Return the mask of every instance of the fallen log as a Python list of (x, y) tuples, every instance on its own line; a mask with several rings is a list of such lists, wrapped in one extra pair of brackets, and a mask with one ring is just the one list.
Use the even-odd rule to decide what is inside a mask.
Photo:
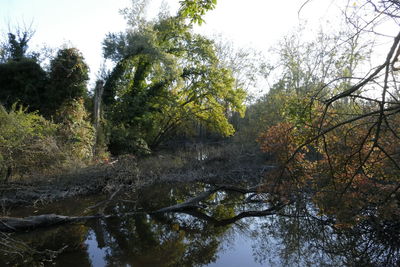
[(261, 185), (257, 185), (252, 187), (247, 188), (239, 187), (234, 185), (230, 185), (222, 184), (223, 185), (218, 185), (217, 188), (218, 191), (222, 190), (225, 191), (231, 191), (240, 193), (244, 194), (251, 193), (258, 193)]
[(204, 206), (200, 205), (200, 201), (203, 201), (211, 195), (219, 191), (231, 191), (240, 193), (244, 194), (257, 192), (259, 186), (255, 186), (250, 188), (246, 188), (240, 187), (233, 185), (219, 185), (211, 189), (201, 193), (197, 196), (190, 199), (182, 203), (160, 209), (150, 213), (155, 214), (157, 213), (176, 212), (199, 209), (200, 208), (204, 208)]
[(32, 230), (37, 228), (46, 227), (64, 224), (92, 219), (96, 219), (105, 216), (101, 215), (85, 216), (80, 216), (74, 217), (52, 214), (43, 214), (45, 215), (32, 216), (23, 218), (7, 217), (0, 217), (0, 232), (12, 232), (19, 231)]
[[(128, 213), (112, 215), (97, 214), (90, 216), (66, 216), (54, 214), (47, 214), (22, 218), (10, 217), (0, 217), (0, 232), (12, 232), (32, 230), (38, 228), (53, 226), (70, 223), (87, 221), (87, 220), (103, 218), (110, 218), (118, 216), (130, 216), (146, 212), (138, 212), (134, 211)], [(247, 188), (243, 188), (231, 185), (220, 185), (209, 190), (205, 191), (194, 197), (187, 200), (187, 201), (147, 213), (148, 214), (158, 214), (170, 212), (181, 212), (190, 214), (191, 211), (195, 211), (206, 207), (199, 203), (218, 191), (232, 191), (244, 194), (257, 192), (257, 187)], [(273, 212), (278, 208), (273, 206), (273, 208), (259, 212), (255, 212), (251, 211), (242, 213), (234, 217), (223, 222), (219, 222), (219, 224), (228, 224), (245, 217), (254, 216), (269, 215), (269, 212)], [(112, 200), (114, 196), (121, 190), (117, 190), (110, 198), (108, 201)], [(199, 214), (198, 217), (202, 217)]]
[(262, 217), (275, 214), (282, 209), (282, 208), (291, 203), (286, 203), (288, 204), (281, 204), (274, 206), (271, 207), (267, 209), (259, 211), (254, 210), (246, 211), (240, 213), (230, 218), (218, 220), (202, 212), (196, 210), (188, 211), (183, 211), (183, 213), (187, 214), (205, 221), (219, 227), (235, 223), (235, 222), (244, 218), (253, 217)]
[(199, 195), (188, 200), (186, 202), (163, 208), (156, 211), (152, 212), (154, 214), (158, 213), (175, 212), (193, 209), (199, 208), (203, 208), (204, 207), (199, 204), (199, 202), (207, 198), (214, 193), (218, 191), (218, 189), (214, 189), (203, 192)]

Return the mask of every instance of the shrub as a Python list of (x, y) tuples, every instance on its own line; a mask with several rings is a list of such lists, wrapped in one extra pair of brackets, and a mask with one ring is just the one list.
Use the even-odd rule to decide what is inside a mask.
[(95, 132), (94, 128), (89, 121), (89, 116), (84, 106), (84, 99), (79, 99), (77, 100), (73, 100), (63, 104), (62, 107), (58, 110), (56, 120), (58, 122), (57, 139), (60, 146), (70, 161), (75, 163), (86, 164), (92, 160), (93, 156), (93, 150), (95, 142)]
[(0, 175), (7, 179), (11, 174), (21, 176), (41, 172), (45, 169), (48, 169), (56, 165), (63, 160), (63, 155), (56, 142), (54, 136), (57, 130), (57, 125), (46, 120), (41, 116), (36, 113), (26, 113), (26, 110), (21, 107), (17, 108), (15, 103), (8, 113), (3, 106), (0, 106)]

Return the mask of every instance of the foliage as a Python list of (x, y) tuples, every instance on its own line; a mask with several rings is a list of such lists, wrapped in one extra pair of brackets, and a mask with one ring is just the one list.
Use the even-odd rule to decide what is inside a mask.
[(0, 133), (0, 172), (2, 177), (11, 175), (14, 177), (21, 177), (47, 173), (51, 173), (71, 167), (81, 166), (86, 163), (89, 163), (92, 157), (92, 149), (94, 142), (94, 132), (93, 128), (87, 120), (88, 117), (83, 105), (83, 100), (75, 100), (70, 103), (64, 105), (58, 113), (58, 124), (48, 121), (36, 113), (28, 113), (22, 107), (16, 108), (15, 104), (8, 113), (3, 106), (0, 110), (0, 122), (1, 126)]
[(49, 83), (46, 92), (46, 96), (47, 102), (45, 107), (46, 109), (46, 115), (54, 115), (56, 111), (62, 106), (64, 102), (69, 102), (81, 98), (87, 97), (87, 90), (86, 85), (89, 78), (88, 74), (89, 70), (88, 66), (85, 62), (83, 57), (77, 48), (65, 48), (59, 50), (55, 58), (50, 61)]
[(0, 42), (0, 63), (5, 63), (7, 60), (7, 47), (5, 43), (1, 41)]
[(12, 170), (13, 174), (22, 176), (32, 174), (39, 173), (57, 164), (63, 159), (62, 154), (54, 138), (58, 126), (50, 122), (35, 113), (26, 113), (22, 107), (18, 108), (14, 105), (8, 113), (4, 107), (0, 106), (0, 167), (2, 177), (7, 169)]
[(189, 18), (192, 22), (200, 24), (202, 24), (204, 21), (202, 17), (204, 16), (206, 12), (215, 8), (217, 3), (217, 0), (183, 0), (179, 2), (181, 3), (180, 13), (180, 16), (187, 18)]
[[(377, 145), (372, 137), (376, 128), (375, 122), (368, 117), (355, 113), (346, 119), (350, 120), (355, 119), (357, 123), (349, 124), (343, 123), (343, 119), (335, 113), (326, 114), (324, 128), (333, 129), (323, 134), (318, 130), (318, 115), (314, 120), (314, 127), (308, 128), (304, 126), (295, 127), (284, 124), (279, 124), (269, 129), (260, 139), (262, 149), (267, 152), (275, 152), (277, 159), (285, 168), (277, 183), (288, 181), (299, 189), (304, 190), (313, 190), (313, 199), (320, 209), (321, 214), (334, 216), (338, 227), (348, 227), (370, 216), (375, 216), (382, 220), (388, 220), (399, 214), (398, 199), (400, 198), (397, 192), (399, 180), (397, 170), (397, 154), (398, 146), (394, 144), (396, 138), (392, 129), (397, 133), (398, 129), (382, 127), (381, 132), (382, 141)], [(395, 115), (390, 117), (390, 123), (397, 123), (399, 117)], [(323, 113), (323, 109), (319, 110), (320, 117)], [(335, 126), (341, 123), (341, 127)]]
[[(59, 50), (56, 57), (51, 60), (48, 74), (40, 65), (38, 60), (43, 60), (42, 55), (37, 52), (32, 52), (27, 54), (28, 43), (32, 37), (33, 33), (29, 31), (17, 31), (17, 34), (9, 33), (9, 43), (3, 46), (2, 55), (4, 63), (0, 63), (0, 102), (8, 109), (16, 102), (28, 107), (29, 112), (38, 111), (43, 115), (49, 117), (55, 114), (56, 110), (61, 107), (63, 102), (82, 97), (87, 97), (87, 92), (86, 83), (89, 78), (88, 73), (88, 68), (80, 52), (74, 48), (67, 48)], [(47, 53), (50, 51), (43, 51)]]
[(30, 111), (35, 111), (40, 109), (47, 104), (45, 100), (44, 101), (47, 79), (46, 73), (36, 61), (32, 59), (21, 59), (18, 61), (11, 60), (6, 63), (0, 64), (0, 101), (8, 110), (15, 102), (19, 102), (24, 105), (27, 106)]
[(132, 28), (137, 28), (146, 23), (146, 19), (145, 19), (147, 7), (148, 7), (149, 0), (131, 0), (131, 6), (120, 10), (121, 15), (123, 15), (126, 20), (128, 25)]
[(122, 136), (130, 137), (121, 140), (124, 144), (129, 143), (129, 139), (144, 139), (151, 147), (155, 147), (181, 126), (190, 125), (190, 121), (198, 121), (209, 128), (226, 136), (232, 135), (234, 131), (233, 127), (229, 123), (227, 117), (232, 112), (244, 113), (243, 101), (245, 97), (244, 91), (240, 88), (234, 89), (234, 81), (229, 70), (220, 67), (212, 42), (202, 36), (191, 33), (190, 29), (180, 17), (169, 17), (153, 23), (148, 23), (136, 30), (118, 34), (109, 34), (104, 43), (105, 56), (117, 62), (115, 67), (106, 82), (103, 98), (106, 108), (106, 114), (114, 129), (114, 133), (119, 132), (118, 137), (112, 134), (111, 139), (111, 144)]
[[(398, 126), (397, 69), (395, 65), (400, 54), (399, 50), (400, 34), (395, 37), (384, 62), (367, 73), (357, 77), (358, 67), (367, 57), (371, 42), (364, 46), (361, 41), (363, 34), (370, 34), (375, 24), (356, 17), (347, 17), (354, 27), (353, 34), (342, 34), (333, 39), (339, 48), (331, 49), (332, 54), (320, 53), (327, 56), (328, 62), (321, 58), (316, 60), (323, 62), (321, 72), (318, 65), (310, 64), (302, 58), (308, 53), (297, 53), (299, 45), (288, 45), (283, 51), (286, 56), (284, 66), (288, 68), (281, 80), (283, 91), (294, 98), (284, 104), (282, 121), (271, 127), (261, 135), (259, 141), (263, 150), (270, 153), (274, 153), (277, 161), (281, 167), (268, 182), (284, 196), (298, 197), (302, 193), (313, 199), (319, 210), (319, 215), (331, 219), (337, 228), (350, 228), (360, 223), (365, 224), (370, 223), (386, 225), (397, 223), (400, 212), (399, 205), (399, 184), (398, 146), (399, 130)], [(384, 1), (374, 6), (373, 13), (383, 6), (389, 8), (395, 4), (388, 1)], [(381, 87), (379, 94), (371, 95), (364, 93)], [(378, 16), (393, 16), (393, 13), (379, 13)], [(328, 39), (318, 37), (322, 44)], [(314, 52), (314, 45), (307, 48)], [(368, 7), (373, 1), (360, 8)]]
[(24, 28), (16, 27), (13, 31), (8, 33), (7, 37), (7, 41), (2, 44), (1, 47), (2, 52), (0, 58), (1, 58), (0, 62), (5, 63), (12, 60), (14, 61), (18, 61), (22, 59), (31, 58), (29, 59), (34, 59), (37, 53), (28, 53), (29, 43), (33, 36), (35, 32), (29, 28)]
[[(267, 94), (250, 104), (244, 118), (238, 122), (239, 138), (244, 141), (255, 140), (261, 132), (265, 132), (268, 128), (283, 122), (298, 125), (310, 124), (314, 113), (315, 102), (322, 101), (336, 93), (341, 92), (351, 85), (351, 79), (341, 79), (335, 80), (337, 76), (346, 73), (356, 73), (358, 68), (368, 57), (369, 45), (360, 41), (360, 37), (355, 37), (352, 30), (345, 28), (336, 33), (330, 34), (324, 34), (322, 29), (314, 39), (307, 41), (302, 41), (303, 27), (296, 32), (286, 36), (273, 51), (280, 55), (275, 63), (263, 64), (260, 68), (260, 72), (265, 74), (266, 78), (274, 81)], [(342, 105), (343, 113), (346, 109), (346, 105)]]
[(19, 60), (23, 58), (24, 57), (28, 47), (28, 43), (31, 37), (29, 33), (25, 31), (22, 35), (23, 36), (19, 36), (19, 40), (17, 40), (17, 36), (15, 34), (11, 33), (8, 34), (10, 47), (10, 57), (14, 60)]
[[(358, 79), (352, 77), (359, 74), (363, 64), (370, 58), (372, 43), (367, 40), (363, 34), (345, 24), (340, 26), (335, 33), (325, 33), (321, 28), (313, 39), (304, 41), (304, 27), (300, 27), (297, 31), (283, 38), (278, 47), (272, 50), (280, 56), (275, 63), (269, 63), (273, 67), (267, 68), (268, 79), (273, 79), (274, 83), (267, 94), (249, 107), (248, 120), (243, 122), (253, 137), (259, 125), (263, 125), (259, 133), (280, 122), (289, 122), (295, 125), (311, 124), (312, 117), (316, 116), (314, 108), (319, 105), (315, 102), (322, 102), (352, 86)], [(341, 109), (341, 113), (351, 112), (352, 106), (347, 99), (335, 104), (335, 109)]]
[(258, 90), (262, 90), (260, 80), (263, 80), (266, 71), (269, 67), (261, 52), (257, 50), (247, 47), (236, 48), (233, 42), (225, 40), (219, 36), (213, 38), (215, 45), (215, 51), (220, 63), (220, 66), (231, 70), (232, 74), (235, 79), (235, 87), (244, 89), (247, 93), (247, 97), (246, 102), (250, 103), (252, 101), (256, 98), (255, 91)]
[(89, 121), (89, 117), (84, 105), (84, 100), (82, 99), (73, 100), (64, 103), (61, 108), (57, 111), (56, 118), (58, 125), (57, 138), (61, 148), (69, 159), (69, 162), (74, 162), (79, 165), (86, 163), (89, 163), (93, 155), (92, 151), (95, 140), (94, 128)]

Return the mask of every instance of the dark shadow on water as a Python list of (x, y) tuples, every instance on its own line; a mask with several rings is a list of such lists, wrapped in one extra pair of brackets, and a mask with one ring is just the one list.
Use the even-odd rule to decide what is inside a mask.
[[(399, 262), (399, 227), (392, 225), (391, 235), (384, 231), (390, 226), (379, 226), (367, 221), (350, 229), (341, 230), (337, 229), (322, 217), (315, 216), (311, 203), (299, 201), (287, 206), (275, 215), (248, 217), (231, 219), (245, 211), (260, 211), (265, 209), (265, 203), (244, 203), (246, 196), (236, 193), (218, 192), (206, 200), (207, 208), (202, 211), (189, 211), (185, 213), (170, 213), (154, 215), (142, 214), (134, 216), (119, 216), (112, 218), (89, 221), (85, 224), (68, 225), (26, 233), (21, 233), (9, 236), (24, 242), (37, 251), (54, 250), (67, 246), (65, 250), (52, 262), (43, 265), (70, 266), (396, 266)], [(205, 190), (208, 186), (200, 183), (192, 184), (162, 184), (144, 189), (138, 193), (134, 199), (129, 199), (126, 194), (113, 205), (106, 209), (106, 213), (122, 214), (134, 210), (152, 211), (181, 202)], [(4, 255), (0, 257), (0, 266), (15, 265), (35, 266), (41, 258), (32, 254), (32, 258), (15, 255)], [(72, 214), (82, 213), (85, 208), (96, 202), (96, 197), (73, 202), (67, 201), (55, 204), (58, 212), (64, 203), (66, 212)]]

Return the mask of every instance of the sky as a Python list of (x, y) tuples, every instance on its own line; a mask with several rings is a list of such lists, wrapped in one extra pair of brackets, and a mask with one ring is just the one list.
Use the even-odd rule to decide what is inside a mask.
[[(4, 38), (9, 28), (18, 25), (31, 25), (36, 32), (32, 40), (33, 46), (39, 46), (44, 43), (51, 47), (59, 47), (64, 44), (75, 46), (82, 52), (91, 69), (92, 78), (102, 63), (101, 43), (106, 33), (122, 31), (126, 28), (125, 20), (119, 13), (120, 9), (130, 5), (130, 0), (4, 0), (0, 0), (0, 32)], [(205, 16), (206, 23), (195, 29), (201, 33), (211, 35), (219, 34), (231, 40), (239, 46), (250, 46), (260, 50), (268, 48), (298, 23), (298, 11), (303, 1), (299, 0), (276, 1), (258, 0), (219, 0), (216, 9)], [(150, 17), (156, 14), (161, 1), (157, 0), (151, 1), (148, 11)], [(167, 0), (166, 2), (173, 12), (179, 7), (179, 0)], [(307, 6), (301, 16), (307, 17), (309, 13)], [(317, 1), (330, 2), (324, 0)]]
[(65, 44), (76, 47), (81, 51), (90, 67), (92, 78), (97, 71), (102, 61), (101, 43), (107, 32), (123, 31), (126, 27), (125, 20), (119, 15), (118, 10), (129, 5), (130, 1), (126, 0), (29, 0), (0, 0), (0, 33), (4, 39), (9, 28), (18, 25), (30, 26), (36, 31), (31, 41), (31, 47), (40, 46), (45, 44), (51, 47), (58, 48)]
[[(36, 32), (31, 42), (32, 49), (43, 44), (57, 49), (63, 45), (74, 46), (82, 52), (91, 70), (91, 83), (92, 85), (102, 61), (102, 41), (108, 32), (115, 32), (124, 31), (126, 24), (124, 18), (119, 13), (119, 9), (130, 6), (130, 0), (0, 0), (0, 35), (5, 38), (9, 28), (18, 25), (31, 25)], [(286, 35), (298, 27), (300, 23), (308, 22), (309, 25), (318, 25), (332, 19), (334, 27), (335, 13), (331, 10), (337, 10), (338, 1), (329, 0), (312, 0), (299, 11), (305, 0), (287, 0), (283, 1), (259, 0), (219, 0), (216, 9), (207, 13), (205, 17), (206, 23), (199, 27), (195, 27), (195, 31), (210, 36), (220, 35), (234, 43), (239, 47), (251, 47), (268, 54), (268, 49), (273, 46)], [(150, 0), (148, 11), (149, 18), (156, 15), (162, 0)], [(165, 0), (173, 13), (179, 8), (179, 0)]]

